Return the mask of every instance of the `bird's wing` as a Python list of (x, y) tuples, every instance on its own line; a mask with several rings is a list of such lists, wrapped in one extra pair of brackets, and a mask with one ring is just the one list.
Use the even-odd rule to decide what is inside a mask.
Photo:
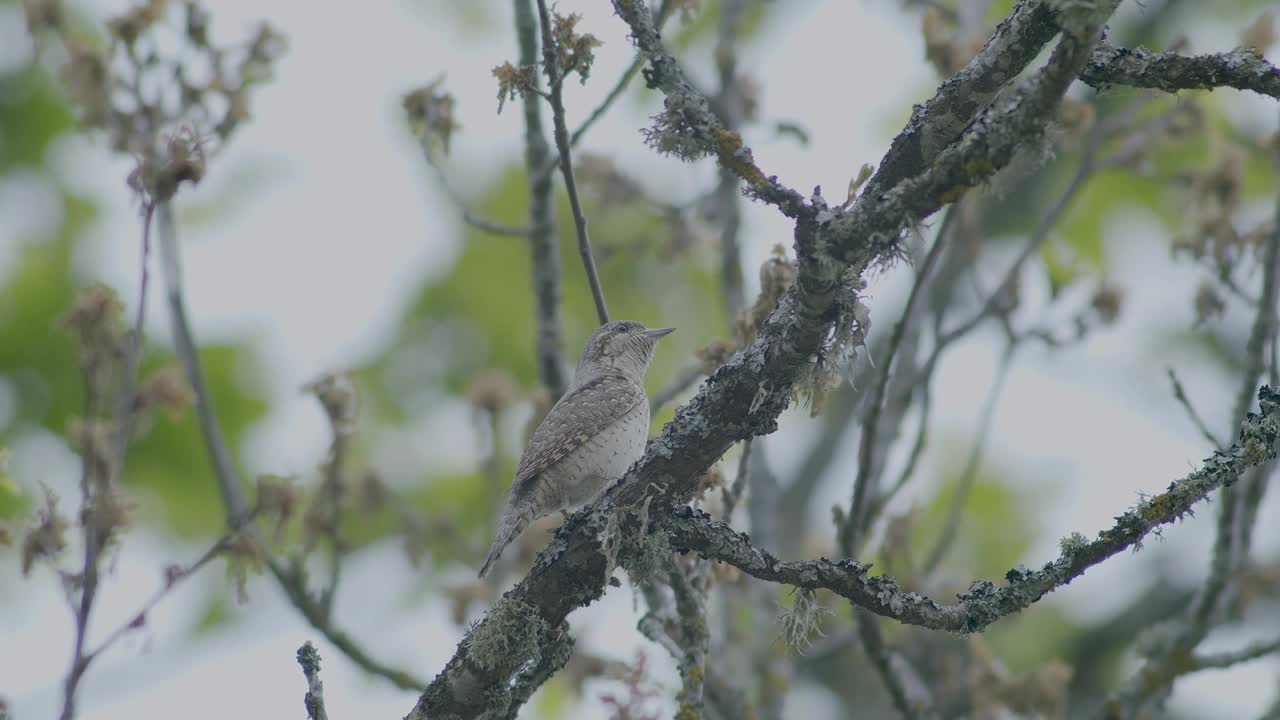
[(585, 444), (588, 440), (618, 421), (639, 404), (647, 401), (644, 389), (628, 379), (612, 375), (605, 375), (591, 380), (565, 394), (551, 410), (532, 435), (518, 466), (512, 488), (513, 493), (520, 493), (525, 483)]

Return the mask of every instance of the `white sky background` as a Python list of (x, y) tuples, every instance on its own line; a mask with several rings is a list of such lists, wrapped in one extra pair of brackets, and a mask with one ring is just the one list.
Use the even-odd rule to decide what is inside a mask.
[[(253, 116), (201, 186), (180, 196), (179, 208), (223, 199), (216, 221), (182, 227), (189, 308), (202, 341), (252, 338), (269, 372), (272, 413), (252, 442), (248, 462), (254, 472), (307, 473), (325, 453), (326, 429), (317, 407), (295, 389), (326, 369), (359, 364), (395, 332), (393, 324), (425, 274), (446, 272), (457, 251), (459, 220), (436, 186), (401, 118), (399, 95), (445, 72), (462, 127), (451, 148), (451, 175), (465, 192), (481, 192), (505, 163), (520, 155), (521, 120), (517, 107), (497, 116), (492, 66), (516, 55), (511, 31), (470, 33), (432, 15), (442, 2), (317, 3), (220, 0), (212, 4), (215, 37), (229, 42), (265, 18), (289, 38), (276, 78), (254, 95)], [(1052, 356), (1034, 349), (1020, 354), (997, 415), (989, 458), (1023, 472), (1044, 501), (1034, 517), (1044, 534), (1025, 560), (1034, 566), (1056, 555), (1056, 540), (1074, 529), (1092, 535), (1145, 491), (1154, 492), (1195, 466), (1209, 450), (1169, 395), (1162, 356), (1132, 338), (1191, 323), (1189, 300), (1199, 274), (1171, 263), (1152, 219), (1136, 214), (1114, 219), (1108, 233), (1149, 242), (1112, 243), (1115, 280), (1129, 291), (1121, 321), (1076, 349)], [(323, 656), (326, 696), (331, 717), (401, 717), (415, 698), (363, 675), (297, 617), (270, 582), (254, 582), (249, 603), (233, 609), (235, 622), (208, 636), (188, 635), (203, 595), (226, 580), (218, 569), (189, 581), (150, 616), (148, 628), (94, 664), (81, 688), (81, 719), (302, 717), (303, 680), (292, 654), (305, 639), (315, 640)], [(879, 159), (897, 123), (934, 88), (915, 20), (891, 2), (789, 2), (789, 18), (775, 23), (745, 51), (741, 67), (760, 82), (766, 119), (796, 119), (813, 134), (808, 149), (761, 131), (749, 136), (760, 164), (806, 194), (816, 183), (838, 198), (859, 165)], [(396, 547), (359, 555), (338, 598), (338, 621), (378, 656), (430, 679), (449, 656), (459, 635), (439, 602), (407, 602), (415, 585)], [(18, 569), (0, 566), (0, 689), (19, 720), (56, 716), (73, 626), (51, 576), (43, 572), (17, 586)], [(123, 181), (130, 165), (107, 155), (97, 140), (73, 140), (59, 149), (57, 167), (75, 186), (98, 199), (102, 214), (79, 261), (85, 274), (124, 289), (136, 287), (137, 218)], [(1194, 519), (1171, 529), (1139, 555), (1120, 555), (1049, 598), (1084, 619), (1100, 617), (1126, 601), (1133, 574), (1163, 562), (1198, 577), (1207, 565), (1216, 507), (1206, 505)], [(705, 186), (711, 171), (654, 156), (640, 141), (645, 111), (629, 97), (592, 131), (584, 147), (609, 152), (656, 191), (683, 198)], [(98, 632), (113, 627), (154, 590), (164, 565), (196, 557), (203, 549), (135, 531), (127, 537), (93, 620)], [(966, 440), (995, 369), (1000, 344), (992, 333), (952, 351), (936, 383), (935, 438)], [(1277, 663), (1268, 660), (1179, 681), (1177, 699), (1196, 716), (1231, 718), (1255, 715), (1274, 693)], [(573, 615), (573, 624), (588, 649), (628, 659), (642, 645), (665, 683), (677, 682), (662, 651), (637, 640), (629, 592), (614, 590), (601, 603)], [(565, 1), (560, 9), (583, 11), (582, 27), (605, 41), (587, 87), (568, 85), (571, 125), (594, 106), (632, 56), (623, 25), (603, 4)], [(25, 486), (73, 487), (74, 462), (53, 438), (34, 436), (16, 444), (12, 473)], [(1223, 426), (1236, 387), (1204, 361), (1179, 360), (1189, 391), (1215, 428)], [(770, 208), (751, 205), (744, 226), (748, 282), (774, 242), (790, 245), (790, 225)], [(783, 466), (803, 452), (812, 424), (794, 413), (769, 443), (772, 461)], [(39, 223), (39, 187), (0, 187), (0, 216)], [(871, 304), (877, 330), (887, 331), (895, 318), (878, 309), (896, 305), (903, 294), (901, 269), (873, 282)], [(444, 417), (429, 420), (438, 447), (460, 447), (458, 462), (469, 462), (470, 426)], [(1258, 552), (1274, 557), (1279, 533), (1275, 488), (1260, 516)], [(1191, 32), (1195, 50), (1227, 49), (1236, 43), (1231, 30), (1204, 24)], [(1230, 103), (1245, 117), (1273, 123), (1275, 104), (1231, 92)], [(7, 272), (14, 234), (0, 226), (0, 278)], [(581, 717), (603, 716), (596, 699), (605, 685), (592, 683)], [(154, 337), (168, 337), (164, 314), (156, 304), (148, 331)], [(847, 502), (848, 482), (833, 482), (822, 503)], [(509, 2), (489, 3), (501, 28), (510, 28)], [(1237, 647), (1249, 638), (1223, 633), (1210, 647)], [(794, 702), (825, 708), (818, 691), (801, 691)], [(21, 62), (30, 50), (2, 52), (0, 62)], [(116, 12), (124, 3), (100, 0), (98, 12)], [(852, 467), (853, 448), (835, 466)]]

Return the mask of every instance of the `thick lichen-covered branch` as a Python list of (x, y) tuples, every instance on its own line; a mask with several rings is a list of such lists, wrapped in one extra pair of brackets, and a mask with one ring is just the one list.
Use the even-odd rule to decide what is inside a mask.
[(1079, 577), (1088, 569), (1125, 550), (1138, 547), (1151, 533), (1190, 514), (1193, 507), (1213, 492), (1236, 482), (1246, 471), (1276, 457), (1280, 426), (1280, 393), (1265, 385), (1258, 393), (1261, 413), (1250, 414), (1241, 426), (1237, 441), (1227, 450), (1215, 452), (1194, 472), (1171, 483), (1166, 491), (1146, 499), (1118, 516), (1115, 524), (1090, 540), (1077, 533), (1061, 542), (1061, 556), (1036, 571), (1020, 567), (1008, 571), (1002, 587), (988, 581), (975, 582), (957, 602), (944, 605), (922, 595), (902, 590), (891, 577), (869, 575), (870, 566), (846, 559), (837, 561), (825, 559), (797, 562), (781, 562), (766, 551), (753, 545), (747, 536), (687, 507), (667, 517), (661, 525), (670, 533), (673, 546), (733, 565), (756, 578), (812, 589), (827, 589), (872, 612), (913, 625), (959, 633), (977, 632), (1001, 618), (1023, 610), (1047, 594)]
[(894, 187), (897, 183), (920, 173), (948, 146), (958, 138), (971, 120), (976, 116), (1028, 65), (1059, 30), (1048, 3), (1037, 0), (1020, 0), (983, 47), (965, 67), (944, 82), (930, 100), (914, 109), (911, 119), (894, 140), (864, 192), (873, 197)]

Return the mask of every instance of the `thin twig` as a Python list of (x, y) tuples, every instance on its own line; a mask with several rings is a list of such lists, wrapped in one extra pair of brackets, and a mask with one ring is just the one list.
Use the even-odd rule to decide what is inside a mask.
[[(127, 454), (135, 414), (137, 377), (144, 345), (144, 327), (148, 290), (148, 263), (151, 245), (150, 234), (155, 204), (149, 201), (144, 207), (140, 255), (140, 282), (134, 322), (130, 332), (121, 381), (122, 385), (115, 409), (109, 472), (104, 481), (107, 489), (119, 484)], [(85, 545), (80, 602), (75, 609), (76, 631), (71, 669), (65, 679), (62, 718), (74, 717), (74, 702), (79, 682), (98, 651), (85, 653), (89, 619), (99, 583), (98, 564), (102, 548), (96, 525), (88, 513), (100, 494), (94, 490), (90, 468), (91, 459), (84, 459), (82, 479), (83, 507), (83, 536)], [(85, 389), (85, 420), (90, 422), (95, 411), (98, 389), (93, 381), (86, 376)]]
[(905, 683), (892, 665), (890, 651), (885, 647), (876, 616), (864, 609), (855, 608), (855, 620), (864, 651), (888, 693), (900, 716), (905, 720), (915, 720), (921, 716), (908, 694)]
[(870, 399), (863, 425), (862, 437), (859, 445), (858, 466), (850, 509), (843, 525), (838, 531), (842, 552), (847, 557), (853, 557), (861, 539), (869, 529), (863, 522), (876, 450), (877, 429), (896, 354), (904, 339), (920, 297), (945, 243), (949, 229), (956, 215), (954, 208), (947, 212), (934, 243), (924, 260), (912, 286), (899, 322), (895, 324), (882, 365), (882, 369)]
[[(197, 347), (186, 314), (176, 236), (171, 209), (168, 202), (160, 202), (158, 207), (160, 252), (174, 336), (175, 348), (196, 397), (197, 418), (223, 502), (224, 513), (229, 530), (242, 530), (256, 536), (256, 526), (249, 524), (251, 512), (213, 411), (211, 397), (200, 366)], [(408, 673), (385, 665), (373, 659), (353, 640), (334, 625), (306, 590), (304, 577), (299, 573), (288, 570), (277, 559), (268, 557), (266, 565), (297, 610), (318, 630), (353, 662), (367, 672), (384, 678), (403, 689), (421, 689), (426, 685)]]
[[(1179, 649), (1189, 649), (1199, 643), (1207, 633), (1213, 617), (1227, 591), (1233, 573), (1247, 558), (1238, 555), (1247, 544), (1243, 537), (1246, 530), (1239, 521), (1243, 508), (1242, 498), (1244, 487), (1224, 489), (1217, 528), (1217, 533), (1208, 577), (1192, 608), (1185, 634), (1175, 646)], [(1257, 383), (1264, 371), (1264, 355), (1269, 336), (1274, 328), (1277, 266), (1280, 262), (1277, 250), (1280, 246), (1280, 230), (1276, 231), (1265, 254), (1272, 264), (1269, 268), (1264, 265), (1264, 297), (1258, 308), (1246, 347), (1246, 359), (1240, 387), (1247, 383)], [(1237, 396), (1233, 414), (1233, 422), (1241, 422), (1248, 412), (1251, 403), (1249, 394), (1241, 391)]]
[(166, 569), (163, 584), (143, 605), (137, 612), (132, 613), (129, 620), (118, 626), (93, 650), (86, 654), (84, 661), (86, 666), (131, 631), (141, 628), (146, 622), (149, 614), (167, 595), (183, 581), (195, 574), (223, 552), (234, 538), (236, 533), (228, 533), (220, 538), (197, 559), (185, 568), (176, 566)]
[(218, 426), (210, 392), (206, 384), (197, 348), (186, 313), (179, 250), (171, 205), (168, 200), (159, 200), (157, 209), (161, 263), (174, 338), (175, 349), (195, 397), (195, 405), (200, 428), (222, 499), (228, 528), (235, 530), (243, 525), (250, 508), (241, 486), (229, 451)]
[[(99, 582), (99, 554), (101, 550), (97, 524), (90, 518), (96, 497), (90, 452), (87, 447), (82, 453), (81, 487), (82, 495), (82, 532), (84, 551), (81, 575), (81, 587), (79, 603), (71, 602), (75, 618), (75, 635), (71, 665), (64, 683), (63, 704), (60, 720), (72, 720), (75, 714), (75, 697), (79, 683), (88, 665), (84, 652), (87, 640), (88, 625)], [(91, 376), (93, 368), (84, 368), (84, 412), (85, 422), (91, 422), (97, 406), (97, 387)]]
[(939, 337), (934, 352), (935, 356), (952, 343), (970, 332), (985, 319), (998, 313), (1008, 301), (1008, 292), (1013, 288), (1024, 265), (1050, 239), (1052, 230), (1069, 208), (1072, 201), (1096, 170), (1096, 154), (1105, 137), (1101, 122), (1091, 132), (1074, 175), (1057, 199), (1040, 221), (1021, 251), (993, 292), (988, 296), (979, 312), (952, 330)]
[(297, 652), (297, 660), (303, 671), (308, 685), (308, 689), (304, 696), (304, 703), (308, 718), (312, 720), (328, 720), (323, 694), (323, 684), (320, 677), (321, 657), (311, 641), (307, 641)]
[[(619, 78), (603, 100), (575, 129), (570, 136), (570, 146), (575, 149), (586, 134), (607, 112), (623, 94), (630, 82), (643, 66), (645, 61), (643, 53), (637, 52), (632, 62)], [(654, 19), (654, 26), (661, 28), (670, 16), (674, 4), (672, 0), (663, 0)], [(535, 175), (539, 178), (545, 180), (560, 166), (560, 155), (553, 155)]]
[(134, 322), (130, 335), (121, 390), (115, 415), (117, 424), (113, 448), (114, 480), (118, 481), (122, 473), (132, 432), (133, 419), (136, 415), (136, 393), (138, 372), (145, 343), (144, 327), (149, 283), (149, 258), (151, 247), (151, 230), (155, 207), (154, 202), (148, 201), (144, 206), (142, 235), (139, 266), (140, 272), (138, 299)]
[[(1245, 372), (1252, 377), (1261, 378), (1266, 366), (1265, 356), (1269, 345), (1273, 345), (1280, 336), (1280, 293), (1280, 203), (1277, 203), (1275, 225), (1268, 240), (1263, 259), (1263, 287), (1258, 310), (1246, 349), (1249, 362)], [(1262, 467), (1246, 480), (1240, 498), (1242, 506), (1236, 563), (1237, 567), (1243, 567), (1247, 563), (1258, 509), (1261, 503), (1272, 468)], [(1237, 410), (1241, 407), (1248, 408), (1248, 401), (1241, 401), (1242, 393), (1237, 400)], [(1272, 375), (1276, 370), (1276, 360), (1273, 356), (1272, 363)], [(1278, 152), (1276, 165), (1280, 169), (1280, 152)]]
[(419, 140), (426, 164), (436, 172), (440, 186), (449, 200), (457, 209), (464, 222), (481, 231), (501, 236), (529, 238), (532, 231), (528, 228), (516, 227), (495, 221), (485, 217), (474, 209), (461, 195), (448, 178), (443, 167), (435, 157), (432, 146), (433, 137), (425, 132)]
[(563, 68), (559, 67), (558, 52), (553, 34), (552, 24), (545, 0), (536, 0), (541, 30), (543, 63), (549, 82), (549, 93), (547, 97), (552, 110), (555, 143), (561, 160), (560, 167), (573, 216), (580, 255), (595, 304), (598, 320), (601, 326), (610, 320), (603, 291), (592, 254), (586, 220), (578, 193), (572, 164), (570, 143), (567, 129), (563, 99)]
[(723, 492), (723, 516), (727, 519), (731, 516), (746, 487), (748, 478), (750, 474), (749, 465), (753, 441), (752, 439), (747, 439), (741, 443), (742, 450), (735, 478), (731, 486)]
[(650, 404), (650, 411), (651, 415), (655, 414), (705, 376), (700, 365), (688, 368), (683, 371), (670, 383), (655, 392)]
[(341, 579), (342, 563), (348, 547), (342, 536), (341, 510), (345, 492), (344, 469), (351, 431), (348, 405), (335, 400), (341, 394), (348, 398), (349, 386), (345, 377), (339, 374), (331, 374), (307, 386), (307, 390), (315, 394), (325, 412), (330, 424), (331, 440), (328, 456), (324, 466), (323, 482), (316, 503), (323, 506), (316, 508), (319, 527), (328, 538), (330, 546), (328, 583), (319, 595), (319, 605), (325, 617), (332, 617), (333, 604)]
[(925, 382), (921, 388), (920, 414), (916, 434), (906, 462), (894, 484), (885, 492), (875, 499), (868, 510), (866, 521), (869, 524), (873, 523), (893, 499), (907, 484), (914, 473), (928, 440), (929, 420), (932, 408), (932, 382)]
[(1195, 409), (1186, 393), (1184, 388), (1175, 371), (1172, 367), (1167, 367), (1167, 374), (1170, 380), (1175, 398), (1184, 409), (1193, 424), (1209, 442), (1213, 448), (1223, 448), (1223, 443), (1216, 438), (1204, 420)]
[(1191, 658), (1192, 670), (1219, 669), (1250, 661), (1273, 653), (1280, 652), (1280, 638), (1274, 638), (1268, 641), (1255, 643), (1239, 650), (1214, 654), (1196, 655)]
[(977, 436), (970, 448), (965, 465), (957, 482), (955, 492), (950, 504), (942, 530), (923, 567), (923, 573), (927, 576), (933, 573), (954, 545), (968, 497), (976, 481), (982, 456), (993, 422), (996, 410), (1018, 345), (1011, 341), (1006, 347), (997, 370), (995, 379), (989, 391), (978, 421)]

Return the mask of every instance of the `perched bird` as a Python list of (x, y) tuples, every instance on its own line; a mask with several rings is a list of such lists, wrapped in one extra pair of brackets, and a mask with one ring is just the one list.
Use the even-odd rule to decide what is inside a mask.
[(508, 544), (532, 522), (544, 516), (583, 504), (610, 482), (621, 477), (643, 453), (648, 438), (649, 406), (643, 383), (658, 340), (675, 328), (649, 329), (634, 321), (611, 321), (599, 327), (588, 340), (577, 365), (572, 384), (533, 433), (519, 463), (493, 542), (478, 574), (483, 578)]

